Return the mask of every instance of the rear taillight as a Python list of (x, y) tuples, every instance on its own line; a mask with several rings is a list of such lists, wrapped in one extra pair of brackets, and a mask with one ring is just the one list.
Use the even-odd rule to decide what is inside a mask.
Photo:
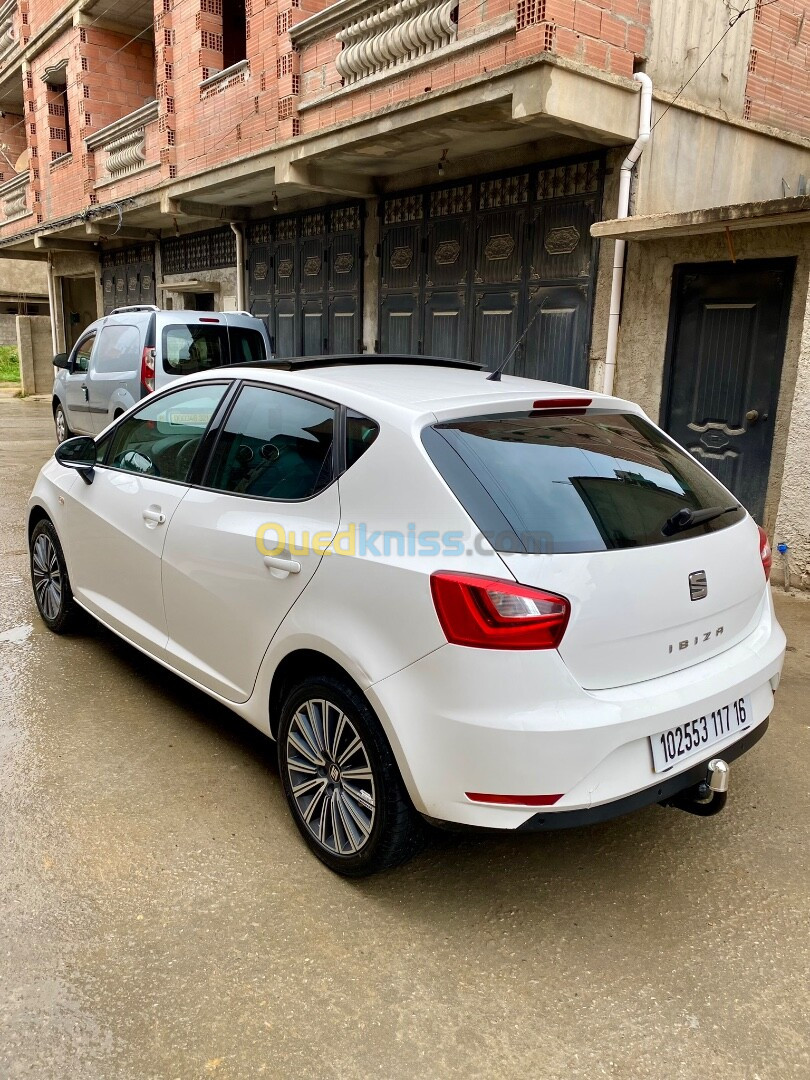
[(482, 576), (442, 571), (431, 575), (431, 590), (438, 617), (448, 642), (472, 647), (496, 649), (556, 649), (564, 634), (570, 614), (570, 606), (565, 597), (517, 584)]
[(153, 392), (155, 388), (155, 357), (156, 351), (154, 347), (145, 347), (142, 352), (141, 375), (141, 384), (147, 392)]
[(759, 532), (760, 550), (760, 554), (766, 579), (769, 580), (772, 567), (772, 551), (767, 534), (762, 527), (758, 527)]

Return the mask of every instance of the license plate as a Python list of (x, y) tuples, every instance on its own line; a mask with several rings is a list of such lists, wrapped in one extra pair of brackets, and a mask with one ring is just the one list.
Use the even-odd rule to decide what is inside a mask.
[(753, 715), (749, 697), (745, 696), (712, 708), (707, 708), (704, 713), (692, 720), (650, 737), (655, 772), (664, 772), (683, 760), (697, 754), (733, 734), (740, 733), (753, 725)]

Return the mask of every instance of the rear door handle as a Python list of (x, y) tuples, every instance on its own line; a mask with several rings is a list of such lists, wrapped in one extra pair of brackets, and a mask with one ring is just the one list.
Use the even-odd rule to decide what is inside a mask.
[(89, 390), (86, 383), (82, 383), (81, 387), (84, 393), (85, 399), (87, 401), (89, 401)]
[(270, 556), (264, 556), (264, 565), (269, 569), (294, 574), (300, 573), (301, 569), (300, 563), (294, 560)]
[(161, 525), (166, 522), (166, 516), (162, 512), (150, 509), (144, 509), (142, 512), (142, 516), (145, 522)]

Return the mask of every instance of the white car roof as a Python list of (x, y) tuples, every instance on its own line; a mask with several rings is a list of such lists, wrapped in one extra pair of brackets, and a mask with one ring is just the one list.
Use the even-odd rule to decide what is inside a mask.
[(488, 372), (417, 362), (413, 364), (370, 360), (330, 365), (327, 358), (323, 367), (285, 368), (281, 366), (235, 366), (186, 377), (191, 380), (216, 377), (220, 375), (288, 387), (336, 401), (376, 419), (384, 419), (406, 425), (428, 413), (438, 417), (468, 415), (491, 409), (530, 408), (534, 400), (564, 397), (587, 398), (614, 408), (620, 407), (639, 413), (638, 406), (576, 387), (504, 375), (499, 382), (487, 380)]

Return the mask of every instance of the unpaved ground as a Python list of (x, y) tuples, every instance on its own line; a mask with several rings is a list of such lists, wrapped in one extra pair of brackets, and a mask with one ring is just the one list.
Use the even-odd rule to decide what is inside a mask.
[(0, 712), (0, 1078), (131, 1080), (294, 1078), (315, 1080), (514, 1079), (779, 1080), (810, 1077), (808, 798), (810, 751), (810, 602), (777, 598), (792, 648), (769, 735), (733, 768), (729, 806), (718, 818), (702, 820), (659, 807), (589, 830), (522, 837), (438, 838), (430, 850), (403, 869), (356, 885), (336, 878), (309, 856), (287, 815), (270, 745), (257, 733), (99, 628), (69, 639), (51, 636), (33, 614), (24, 549), (24, 505), (39, 466), (54, 448), (47, 402), (0, 400), (0, 640)]

